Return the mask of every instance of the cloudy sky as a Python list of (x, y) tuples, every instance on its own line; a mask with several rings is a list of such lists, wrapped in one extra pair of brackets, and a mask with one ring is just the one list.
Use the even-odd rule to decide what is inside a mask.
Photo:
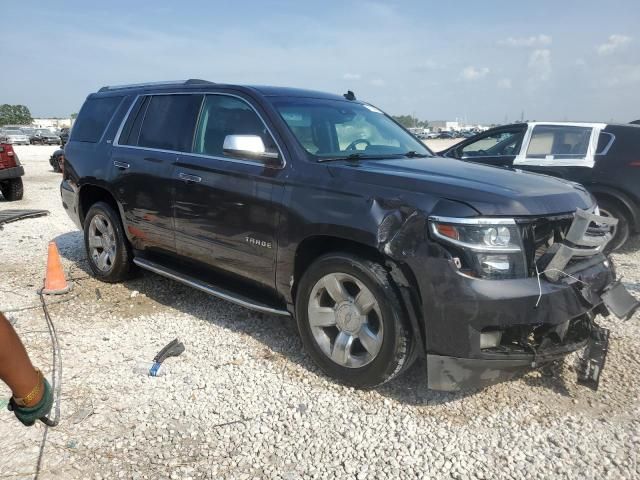
[(70, 0), (65, 2), (23, 1), (3, 2), (0, 15), (2, 21), (0, 103), (25, 103), (35, 116), (66, 116), (77, 111), (86, 95), (104, 85), (187, 78), (202, 78), (220, 82), (294, 86), (342, 93), (347, 90), (393, 114), (414, 114), (426, 120), (458, 119), (473, 122), (502, 123), (519, 119), (524, 112), (524, 119), (626, 121), (640, 118), (640, 1), (610, 0), (606, 3), (584, 0), (519, 2), (498, 0), (445, 2), (409, 1), (205, 1), (140, 2), (130, 1), (91, 2)]

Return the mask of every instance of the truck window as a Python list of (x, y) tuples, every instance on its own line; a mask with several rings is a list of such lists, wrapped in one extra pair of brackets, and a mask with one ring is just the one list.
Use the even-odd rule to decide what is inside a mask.
[(94, 98), (86, 100), (79, 113), (74, 125), (71, 136), (72, 141), (95, 143), (99, 141), (103, 134), (116, 109), (122, 100), (122, 96)]
[(164, 150), (190, 152), (191, 148), (196, 121), (202, 101), (202, 95), (154, 95), (149, 102), (142, 124), (137, 145), (141, 147), (160, 149)]
[(483, 157), (508, 156), (517, 155), (523, 133), (521, 129), (516, 131), (507, 131), (497, 132), (479, 139), (463, 147), (461, 151), (462, 158), (477, 157)]
[(194, 148), (194, 153), (221, 157), (225, 156), (223, 149), (224, 140), (227, 135), (256, 135), (262, 138), (266, 151), (271, 152), (277, 152), (277, 147), (271, 135), (262, 121), (252, 108), (244, 101), (238, 98), (227, 95), (206, 95), (195, 137)]
[(527, 158), (545, 159), (549, 157), (560, 159), (577, 159), (586, 157), (592, 131), (592, 127), (585, 127), (558, 125), (538, 125), (534, 127), (529, 145), (527, 151)]
[(615, 140), (615, 136), (611, 133), (607, 132), (601, 132), (599, 135), (598, 143), (596, 151), (596, 155), (601, 155), (606, 153), (610, 149), (612, 145)]
[(287, 99), (278, 98), (274, 104), (282, 118), (305, 150), (318, 159), (347, 157), (355, 153), (362, 153), (368, 155), (401, 155), (410, 151), (423, 155), (431, 155), (430, 151), (423, 144), (375, 107), (349, 101), (305, 98), (299, 99), (295, 98)]

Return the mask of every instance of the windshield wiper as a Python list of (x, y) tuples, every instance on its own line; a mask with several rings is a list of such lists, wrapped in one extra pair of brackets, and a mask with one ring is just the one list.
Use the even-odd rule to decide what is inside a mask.
[(431, 155), (423, 154), (419, 153), (415, 151), (410, 151), (405, 153), (400, 153), (378, 154), (379, 155), (360, 153), (354, 153), (347, 156), (333, 157), (320, 158), (316, 161), (320, 162), (324, 162), (344, 160), (378, 160), (391, 159), (400, 157), (415, 158), (423, 158), (428, 157)]
[(332, 157), (320, 158), (316, 161), (320, 162), (324, 162), (344, 160), (355, 160), (368, 159), (366, 160), (375, 159), (388, 159), (391, 155), (370, 155), (359, 153), (355, 153), (347, 156)]
[(401, 155), (410, 158), (425, 158), (430, 156), (426, 154), (417, 153), (416, 151), (415, 151), (409, 151)]

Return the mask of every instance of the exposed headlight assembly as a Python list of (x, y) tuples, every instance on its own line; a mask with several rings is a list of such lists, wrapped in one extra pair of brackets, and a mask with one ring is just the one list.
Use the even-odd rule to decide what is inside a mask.
[(460, 258), (456, 264), (462, 273), (475, 277), (494, 280), (526, 277), (525, 257), (519, 230), (514, 219), (508, 218), (461, 218), (439, 217), (429, 217), (429, 227), (431, 236), (436, 240), (447, 245), (453, 256)]

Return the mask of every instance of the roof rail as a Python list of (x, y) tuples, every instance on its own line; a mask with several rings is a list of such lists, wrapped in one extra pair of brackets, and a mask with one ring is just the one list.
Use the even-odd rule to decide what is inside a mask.
[(215, 83), (206, 80), (198, 79), (188, 79), (186, 80), (167, 81), (153, 82), (148, 82), (142, 83), (121, 85), (109, 86), (105, 86), (100, 88), (98, 92), (112, 91), (132, 88), (152, 86), (161, 86), (168, 85), (166, 86), (177, 85), (190, 85), (209, 84), (213, 85)]

